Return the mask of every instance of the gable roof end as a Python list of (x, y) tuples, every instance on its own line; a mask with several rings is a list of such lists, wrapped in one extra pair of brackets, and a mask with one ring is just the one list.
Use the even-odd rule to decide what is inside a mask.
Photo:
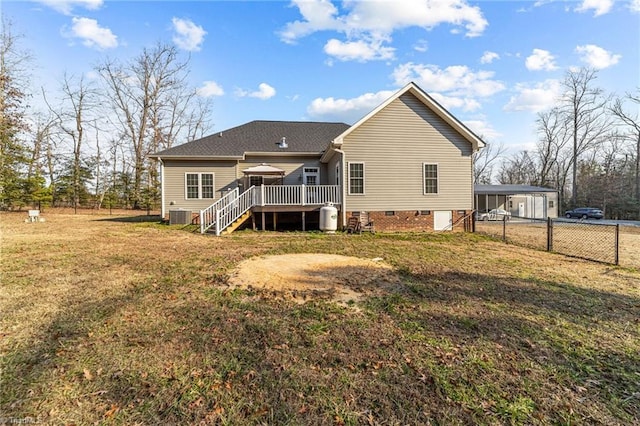
[(341, 145), (346, 137), (356, 129), (391, 103), (398, 98), (408, 92), (412, 94), (466, 139), (472, 146), (474, 152), (485, 146), (485, 142), (460, 121), (456, 118), (434, 99), (421, 89), (414, 82), (410, 82), (365, 116), (336, 138), (333, 142), (334, 145)]

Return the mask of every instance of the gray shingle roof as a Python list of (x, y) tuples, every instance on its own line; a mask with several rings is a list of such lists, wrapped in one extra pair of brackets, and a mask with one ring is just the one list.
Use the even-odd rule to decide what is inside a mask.
[[(241, 157), (245, 152), (320, 153), (326, 150), (332, 140), (351, 126), (344, 123), (273, 121), (262, 121), (258, 120), (204, 137), (151, 155), (151, 157), (167, 158), (182, 157)], [(285, 137), (288, 148), (284, 149), (278, 147), (278, 143)]]
[(476, 184), (473, 191), (477, 194), (498, 194), (502, 195), (515, 194), (537, 193), (548, 192), (557, 192), (555, 189), (535, 186), (527, 185), (517, 185), (513, 184), (497, 185), (482, 185)]

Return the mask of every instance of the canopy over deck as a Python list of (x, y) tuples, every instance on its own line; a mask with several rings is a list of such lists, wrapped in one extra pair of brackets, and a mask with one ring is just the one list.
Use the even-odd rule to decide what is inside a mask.
[(265, 163), (260, 164), (260, 165), (248, 168), (242, 171), (247, 176), (284, 176), (285, 171), (276, 167), (271, 166)]

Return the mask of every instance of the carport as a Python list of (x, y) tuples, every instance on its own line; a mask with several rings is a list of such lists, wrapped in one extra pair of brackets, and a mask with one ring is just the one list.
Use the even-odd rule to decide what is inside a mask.
[(510, 212), (513, 217), (519, 217), (533, 219), (545, 219), (549, 217), (554, 218), (558, 217), (558, 193), (555, 189), (528, 185), (474, 185), (474, 192), (475, 196), (474, 201), (476, 211), (481, 212), (487, 212), (493, 209), (502, 209)]

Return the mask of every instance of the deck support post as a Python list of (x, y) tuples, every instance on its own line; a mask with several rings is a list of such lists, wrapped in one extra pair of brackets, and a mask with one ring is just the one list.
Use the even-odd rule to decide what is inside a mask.
[(262, 213), (262, 230), (265, 231), (266, 231), (266, 216), (264, 210)]
[(273, 214), (273, 230), (276, 231), (277, 229), (276, 223), (277, 221), (277, 212), (274, 211)]
[(302, 212), (302, 230), (303, 232), (306, 231), (305, 214), (307, 212), (303, 211)]

